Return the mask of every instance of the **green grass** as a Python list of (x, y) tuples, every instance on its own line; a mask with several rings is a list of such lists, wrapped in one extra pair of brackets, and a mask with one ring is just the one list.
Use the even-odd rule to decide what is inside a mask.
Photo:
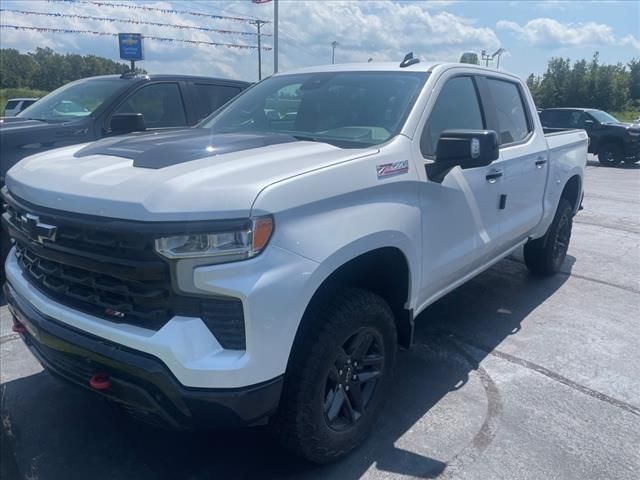
[(24, 88), (11, 88), (7, 89), (0, 89), (0, 116), (4, 115), (4, 108), (8, 99), (13, 98), (34, 98), (41, 97), (47, 94), (48, 92), (39, 90), (35, 90)]
[(616, 118), (622, 122), (631, 122), (640, 117), (640, 111), (624, 111), (622, 112), (609, 112)]

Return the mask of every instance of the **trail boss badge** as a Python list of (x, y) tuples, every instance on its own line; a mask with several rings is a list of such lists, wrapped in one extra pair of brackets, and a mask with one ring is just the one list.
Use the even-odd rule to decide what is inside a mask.
[(403, 161), (386, 164), (376, 166), (377, 173), (377, 177), (380, 178), (407, 173), (409, 168), (407, 160)]

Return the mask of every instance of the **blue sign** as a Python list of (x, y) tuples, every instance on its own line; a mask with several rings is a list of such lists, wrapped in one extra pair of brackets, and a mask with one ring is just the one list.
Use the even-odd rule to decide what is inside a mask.
[(131, 60), (138, 61), (144, 59), (143, 44), (143, 38), (141, 34), (135, 33), (119, 33), (118, 36), (119, 44), (120, 58), (124, 60)]

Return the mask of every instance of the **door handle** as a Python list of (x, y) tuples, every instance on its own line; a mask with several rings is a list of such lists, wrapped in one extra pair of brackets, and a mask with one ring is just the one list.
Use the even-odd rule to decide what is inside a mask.
[(538, 169), (539, 169), (543, 167), (547, 162), (547, 160), (541, 157), (540, 157), (536, 160), (535, 165)]
[(503, 173), (501, 170), (495, 170), (485, 176), (486, 180), (490, 183), (496, 183), (497, 179), (501, 177), (502, 177)]

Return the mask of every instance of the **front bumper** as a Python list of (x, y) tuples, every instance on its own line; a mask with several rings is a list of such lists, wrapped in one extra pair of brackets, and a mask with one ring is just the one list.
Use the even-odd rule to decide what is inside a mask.
[(624, 148), (624, 156), (628, 158), (630, 157), (635, 158), (640, 158), (640, 139), (633, 138), (631, 141), (628, 141), (623, 144)]
[[(78, 330), (40, 312), (18, 294), (10, 284), (6, 282), (4, 289), (6, 300), (22, 338), (32, 352), (50, 373), (73, 384), (95, 392), (115, 403), (134, 416), (150, 423), (166, 425), (174, 428), (189, 429), (215, 427), (233, 427), (263, 424), (275, 411), (279, 401), (283, 380), (281, 376), (269, 381), (247, 387), (218, 389), (183, 387), (161, 361), (151, 355), (137, 351)], [(109, 388), (98, 390), (90, 386), (90, 379), (99, 373), (108, 375)]]

